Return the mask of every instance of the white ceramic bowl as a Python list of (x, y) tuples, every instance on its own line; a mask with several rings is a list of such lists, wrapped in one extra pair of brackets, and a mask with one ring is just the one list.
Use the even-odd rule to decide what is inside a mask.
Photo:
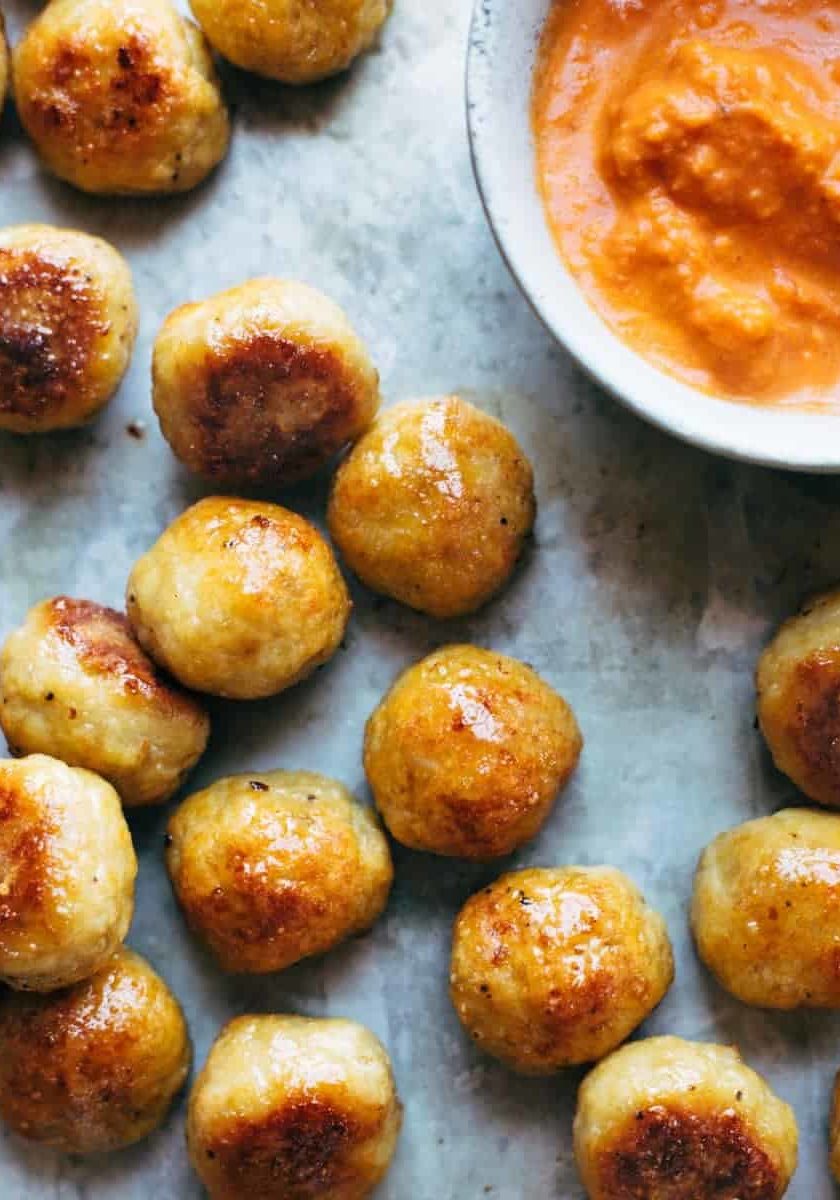
[(668, 377), (625, 345), (590, 307), (558, 255), (546, 223), (537, 189), (529, 110), (533, 67), (540, 33), (552, 0), (476, 0), (469, 45), (467, 72), (467, 109), (474, 168), (485, 208), (501, 251), (520, 286), (547, 327), (591, 376), (640, 416), (688, 441), (716, 453), (748, 461), (803, 471), (840, 472), (840, 417), (811, 412), (754, 407), (716, 399)]

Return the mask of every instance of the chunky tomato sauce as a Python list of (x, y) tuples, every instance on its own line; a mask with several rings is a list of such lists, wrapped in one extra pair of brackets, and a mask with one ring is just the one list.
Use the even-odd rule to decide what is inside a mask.
[(591, 302), (623, 339), (665, 370), (702, 389), (757, 403), (801, 403), (840, 406), (840, 3), (833, 0), (557, 0), (544, 33), (533, 99), (538, 176), (548, 216), (561, 253)]

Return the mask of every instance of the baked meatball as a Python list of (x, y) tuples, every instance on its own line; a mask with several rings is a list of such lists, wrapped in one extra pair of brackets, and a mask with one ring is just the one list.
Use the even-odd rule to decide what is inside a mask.
[(211, 496), (197, 503), (175, 520), (132, 570), (127, 589), (127, 612), (138, 640), (151, 656), (186, 686), (228, 698), (249, 699), (269, 696), (297, 683), (330, 658), (341, 644), (351, 608), (350, 597), (327, 542), (307, 520), (277, 505)]
[(178, 458), (190, 469), (215, 482), (229, 486), (255, 485), (281, 487), (310, 476), (370, 424), (379, 404), (378, 376), (365, 349), (339, 307), (318, 291), (298, 282), (258, 278), (200, 303), (182, 306), (168, 317), (156, 340), (153, 360), (154, 404), (164, 435)]
[(840, 807), (840, 593), (839, 589), (813, 599), (795, 616), (783, 624), (760, 658), (756, 675), (758, 720), (775, 763), (809, 798), (824, 805)]
[(189, 1106), (187, 1136), (190, 1159), (212, 1200), (360, 1200), (368, 1196), (389, 1167), (401, 1126), (401, 1112), (388, 1057), (379, 1040), (364, 1027), (347, 1020), (308, 1019), (294, 1016), (244, 1016), (230, 1022), (220, 1034), (193, 1089)]
[(692, 926), (699, 955), (723, 987), (745, 1003), (773, 1009), (840, 1008), (840, 957), (836, 932), (840, 923), (840, 816), (806, 809), (790, 809), (742, 824), (718, 836), (702, 854), (696, 874), (692, 910)]
[(186, 1080), (191, 1058), (189, 1039), (181, 1009), (167, 986), (145, 960), (123, 946), (89, 979), (44, 997), (9, 993), (0, 1000), (0, 1116), (19, 1135), (69, 1153), (82, 1154), (119, 1149), (146, 1137), (163, 1121), (172, 1100)]
[(440, 648), (403, 673), (366, 723), (363, 764), (378, 808), (393, 837), (410, 848), (463, 858), (486, 859), (508, 854), (535, 835), (549, 815), (557, 795), (575, 769), (583, 742), (570, 706), (528, 666), (503, 655), (467, 644)]
[(444, 398), (399, 404), (384, 412), (346, 458), (335, 476), (328, 511), (330, 532), (349, 566), (369, 588), (438, 618), (449, 618), (475, 611), (503, 587), (512, 572), (534, 522), (535, 505), (532, 468), (512, 434), (501, 423), (454, 395)]
[(182, 192), (198, 185), (225, 155), (230, 137), (229, 121), (206, 42), (194, 24), (181, 17), (169, 0), (52, 0), (31, 25), (13, 54), (13, 80), (19, 116), (47, 168), (64, 180), (90, 193), (130, 194)]
[(209, 718), (198, 701), (163, 677), (134, 639), (125, 615), (92, 602), (62, 596), (41, 602), (30, 611), (24, 624), (9, 637), (0, 653), (0, 726), (15, 754), (51, 753), (71, 765), (95, 771), (116, 788), (126, 806), (162, 803), (174, 793), (204, 751), (209, 733)]
[(78, 982), (97, 972), (122, 942), (131, 923), (137, 862), (117, 792), (100, 777), (41, 754), (17, 760), (0, 760), (0, 980), (16, 989), (46, 992)]
[(656, 1037), (626, 1045), (597, 1065), (581, 1084), (574, 1126), (575, 1157), (589, 1200), (638, 1200), (654, 1196), (658, 1200), (779, 1200), (786, 1191), (797, 1162), (798, 1132), (793, 1112), (741, 1058), (736, 1048), (690, 1042), (674, 1037)]
[(524, 1074), (543, 1074), (601, 1058), (625, 1040), (662, 1000), (674, 975), (672, 950), (663, 918), (648, 907), (635, 885), (617, 869), (606, 867), (567, 867), (552, 869), (531, 868), (507, 874), (469, 899), (455, 921), (449, 990), (458, 1017), (478, 1046)]
[(308, 84), (343, 71), (373, 43), (390, 10), (392, 0), (324, 0), (303, 4), (288, 0), (190, 0), (192, 9), (208, 38), (218, 52), (241, 68), (289, 84)]
[(260, 973), (280, 970), (301, 959), (327, 951), (351, 935), (370, 928), (385, 907), (393, 876), (389, 847), (371, 811), (359, 805), (342, 785), (319, 774), (278, 770), (223, 779), (185, 800), (169, 821), (166, 859), (175, 892), (191, 928), (209, 945), (226, 971)]
[(0, 429), (21, 433), (40, 433), (83, 425), (111, 399), (127, 370), (137, 333), (138, 313), (130, 270), (124, 258), (107, 242), (83, 233), (33, 223), (0, 230)]

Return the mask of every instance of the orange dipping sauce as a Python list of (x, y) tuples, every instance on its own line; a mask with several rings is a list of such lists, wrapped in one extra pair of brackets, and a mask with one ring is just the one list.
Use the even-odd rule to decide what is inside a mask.
[(557, 0), (544, 32), (532, 103), (538, 176), (548, 218), (561, 253), (594, 308), (627, 343), (663, 369), (696, 387), (743, 401), (840, 408), (840, 3), (831, 0)]

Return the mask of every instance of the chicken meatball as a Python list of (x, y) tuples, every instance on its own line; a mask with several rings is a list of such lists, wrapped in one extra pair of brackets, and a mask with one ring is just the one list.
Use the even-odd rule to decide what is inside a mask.
[(41, 754), (17, 760), (0, 760), (0, 980), (15, 989), (48, 992), (87, 978), (102, 966), (123, 941), (132, 919), (137, 862), (117, 792), (100, 777)]
[(41, 433), (83, 425), (112, 398), (127, 370), (137, 333), (138, 313), (129, 265), (114, 248), (101, 239), (78, 232), (31, 224), (0, 230), (0, 429), (18, 433)]
[(760, 658), (756, 676), (758, 717), (761, 729), (776, 765), (811, 799), (827, 806), (840, 807), (840, 593), (840, 589), (812, 599), (800, 613), (783, 624)]
[(132, 194), (182, 192), (199, 184), (225, 155), (230, 137), (229, 121), (207, 44), (195, 25), (181, 17), (169, 0), (53, 0), (32, 23), (13, 54), (13, 80), (19, 116), (47, 168), (62, 179), (89, 193)]
[(44, 997), (10, 993), (0, 1001), (0, 1116), (19, 1135), (69, 1153), (84, 1154), (119, 1149), (146, 1137), (162, 1122), (173, 1099), (186, 1080), (191, 1058), (189, 1038), (182, 1011), (168, 987), (144, 959), (122, 946), (92, 977)]
[(320, 0), (316, 3), (299, 4), (286, 0), (190, 0), (193, 12), (210, 41), (220, 54), (243, 69), (289, 84), (308, 84), (343, 71), (364, 51), (372, 45), (391, 8), (392, 0)]
[(797, 1163), (798, 1133), (792, 1109), (772, 1092), (765, 1081), (742, 1061), (736, 1048), (688, 1042), (675, 1037), (655, 1037), (622, 1047), (594, 1068), (581, 1085), (574, 1125), (575, 1157), (589, 1200), (638, 1200), (652, 1196), (659, 1200), (779, 1200), (785, 1194)]
[(220, 780), (211, 787), (186, 799), (170, 820), (167, 838), (167, 865), (177, 897), (192, 929), (212, 948), (224, 970), (257, 973), (280, 970), (305, 957), (325, 952), (351, 935), (370, 928), (385, 907), (393, 876), (389, 847), (371, 811), (359, 805), (342, 785), (319, 774), (278, 770), (263, 774), (253, 773)]
[(255, 699), (277, 693), (305, 678), (334, 654), (342, 640), (351, 609), (350, 597), (329, 545), (307, 520), (277, 505), (211, 496), (197, 503), (175, 520), (132, 570), (127, 589), (127, 613), (138, 640), (149, 654), (187, 687), (233, 699)]
[(186, 1137), (191, 1161), (212, 1200), (315, 1200), (363, 1200), (388, 1170), (401, 1126), (401, 1111), (387, 1054), (378, 1039), (364, 1027), (347, 1020), (308, 1019), (294, 1016), (244, 1016), (230, 1022), (220, 1034), (191, 1093)]
[(195, 698), (165, 679), (133, 638), (127, 619), (115, 610), (90, 602), (62, 596), (35, 605), (22, 626), (10, 636), (0, 653), (0, 726), (15, 754), (52, 753), (70, 765), (93, 770), (115, 786), (126, 806), (162, 803), (174, 793), (204, 751), (209, 733), (209, 718)]
[(773, 1009), (814, 1008), (840, 1008), (840, 978), (837, 930), (840, 925), (840, 816), (804, 809), (790, 809), (743, 824), (718, 836), (703, 852), (696, 875), (692, 909), (692, 926), (699, 955), (723, 987), (745, 1003)]
[(403, 673), (366, 723), (363, 765), (377, 806), (392, 835), (409, 848), (450, 856), (485, 860), (507, 854), (535, 835), (548, 817), (559, 790), (566, 784), (578, 761), (583, 741), (568, 703), (526, 665), (498, 653), (468, 645), (442, 647)]
[(612, 867), (566, 867), (554, 869), (532, 868), (509, 873), (470, 898), (455, 921), (450, 980), (451, 998), (459, 1019), (479, 1047), (524, 1074), (543, 1074), (601, 1058), (625, 1040), (662, 1000), (674, 975), (672, 950), (663, 918), (648, 907), (634, 883)]
[(253, 280), (200, 303), (185, 305), (169, 315), (156, 340), (153, 362), (154, 404), (164, 435), (176, 455), (187, 467), (213, 481), (228, 486), (255, 485), (281, 487), (310, 476), (370, 425), (379, 404), (378, 376), (365, 349), (340, 308), (320, 292), (297, 282), (265, 278)]
[(512, 572), (536, 517), (532, 468), (514, 437), (500, 422), (454, 395), (444, 398), (400, 404), (384, 412), (346, 458), (335, 477), (328, 512), (330, 532), (348, 565), (369, 588), (437, 618), (451, 618), (477, 610), (505, 585)]

